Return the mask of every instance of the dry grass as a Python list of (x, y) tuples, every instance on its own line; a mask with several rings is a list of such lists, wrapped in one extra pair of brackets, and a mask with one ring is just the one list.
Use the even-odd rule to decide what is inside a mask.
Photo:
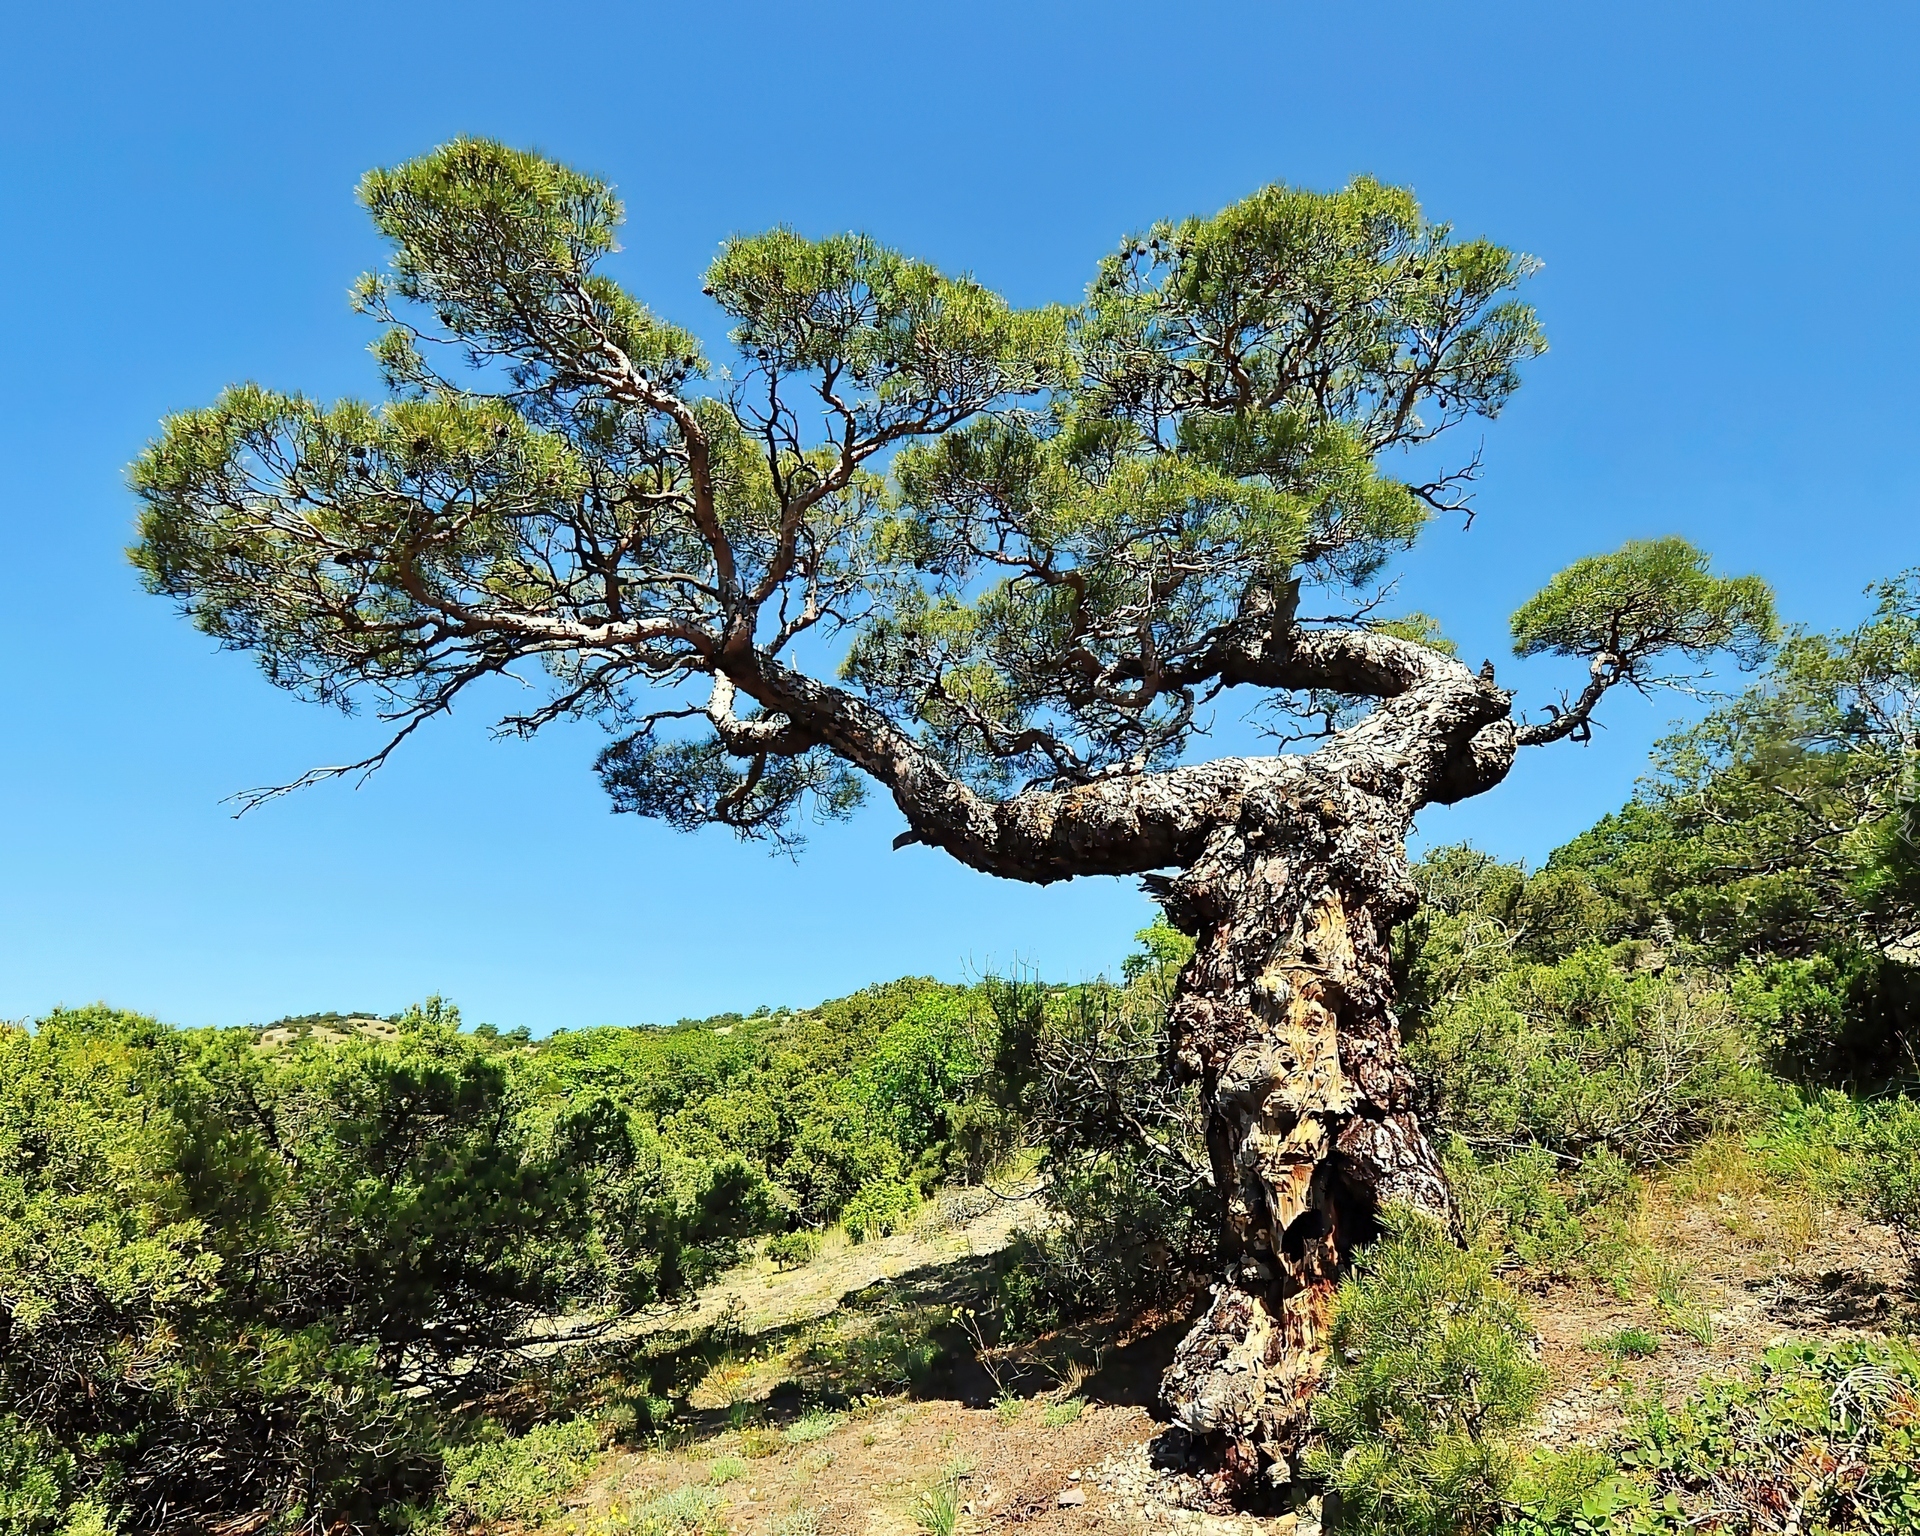
[[(1000, 1204), (960, 1227), (932, 1222), (867, 1246), (829, 1237), (806, 1267), (778, 1274), (768, 1266), (736, 1273), (690, 1313), (719, 1321), (723, 1342), (692, 1398), (706, 1414), (640, 1448), (609, 1453), (543, 1529), (569, 1536), (619, 1536), (644, 1515), (651, 1536), (939, 1536), (949, 1510), (931, 1491), (951, 1490), (952, 1536), (979, 1536), (1013, 1523), (1037, 1536), (1103, 1536), (1149, 1524), (1138, 1507), (1101, 1494), (1091, 1469), (1131, 1455), (1161, 1428), (1144, 1408), (1159, 1366), (1148, 1341), (1131, 1346), (1144, 1365), (1057, 1351), (1049, 1391), (1000, 1398), (983, 1374), (963, 1391), (951, 1375), (924, 1375), (927, 1353), (944, 1337), (949, 1362), (970, 1354), (950, 1320), (983, 1275), (974, 1254), (1004, 1243), (1009, 1211)], [(1623, 1390), (1681, 1397), (1705, 1374), (1740, 1370), (1780, 1336), (1824, 1336), (1913, 1324), (1881, 1310), (1900, 1262), (1891, 1235), (1769, 1178), (1743, 1143), (1712, 1141), (1671, 1174), (1647, 1181), (1639, 1214), (1629, 1223), (1618, 1290), (1592, 1279), (1547, 1285), (1528, 1300), (1552, 1383), (1538, 1437), (1551, 1444), (1602, 1438), (1620, 1421)], [(701, 1523), (656, 1529), (680, 1499)], [(1172, 1316), (1157, 1337), (1178, 1337), (1182, 1321)], [(1059, 1504), (1059, 1495), (1077, 1487), (1087, 1502)], [(1241, 1519), (1235, 1529), (1249, 1536), (1267, 1523)]]

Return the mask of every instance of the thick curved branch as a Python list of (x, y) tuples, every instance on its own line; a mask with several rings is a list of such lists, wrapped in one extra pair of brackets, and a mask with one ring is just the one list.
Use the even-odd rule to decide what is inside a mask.
[(1591, 715), (1609, 689), (1628, 678), (1619, 658), (1611, 652), (1604, 652), (1592, 659), (1590, 666), (1590, 679), (1577, 699), (1568, 707), (1547, 706), (1551, 717), (1545, 722), (1518, 725), (1514, 731), (1516, 744), (1520, 746), (1544, 745), (1568, 737), (1582, 741), (1591, 737)]
[(1237, 816), (1241, 800), (1254, 790), (1292, 795), (1340, 781), (1383, 797), (1407, 818), (1435, 799), (1456, 799), (1497, 782), (1511, 765), (1510, 696), (1440, 651), (1401, 638), (1369, 631), (1292, 631), (1268, 658), (1250, 656), (1239, 680), (1283, 687), (1332, 687), (1386, 697), (1382, 707), (1311, 755), (1224, 759), (1149, 773), (1118, 774), (1066, 789), (1030, 789), (1001, 802), (982, 796), (955, 777), (894, 719), (855, 695), (756, 654), (747, 676), (728, 658), (727, 671), (741, 690), (884, 785), (909, 822), (912, 840), (937, 846), (982, 872), (1039, 883), (1082, 875), (1136, 875), (1190, 862), (1213, 830)]
[(1248, 784), (1305, 777), (1304, 758), (1226, 759), (1153, 773), (1119, 776), (1064, 790), (1030, 789), (1005, 801), (993, 801), (966, 786), (893, 719), (855, 695), (757, 654), (749, 676), (728, 668), (736, 684), (770, 712), (777, 712), (886, 787), (919, 841), (941, 848), (981, 872), (1042, 884), (1082, 875), (1134, 875), (1189, 861), (1224, 814), (1230, 818)]
[(705, 711), (719, 739), (729, 752), (742, 757), (760, 757), (766, 755), (795, 756), (819, 744), (818, 740), (781, 715), (754, 720), (741, 720), (734, 714), (735, 684), (723, 673), (716, 673), (710, 698)]

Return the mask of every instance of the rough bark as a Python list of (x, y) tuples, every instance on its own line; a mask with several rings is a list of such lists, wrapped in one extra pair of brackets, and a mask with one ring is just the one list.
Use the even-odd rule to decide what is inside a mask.
[(1199, 941), (1172, 1005), (1171, 1042), (1178, 1070), (1203, 1085), (1212, 1165), (1225, 1210), (1225, 1269), (1208, 1309), (1181, 1346), (1163, 1384), (1163, 1397), (1179, 1423), (1206, 1444), (1218, 1494), (1244, 1493), (1259, 1479), (1286, 1481), (1327, 1362), (1326, 1337), (1334, 1290), (1356, 1243), (1372, 1235), (1380, 1206), (1394, 1200), (1446, 1217), (1451, 1203), (1439, 1161), (1413, 1113), (1413, 1085), (1401, 1060), (1388, 966), (1388, 933), (1414, 904), (1397, 813), (1361, 791), (1331, 785), (1315, 796), (1249, 795), (1238, 816), (1164, 892), (1169, 915)]

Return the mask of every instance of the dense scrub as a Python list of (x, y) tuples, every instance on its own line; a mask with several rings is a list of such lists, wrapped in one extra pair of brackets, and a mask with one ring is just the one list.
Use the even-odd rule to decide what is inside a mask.
[(257, 1031), (182, 1031), (102, 1008), (64, 1012), (0, 1034), (0, 1531), (36, 1532), (99, 1519), (109, 1504), (134, 1526), (192, 1526), (259, 1509), (289, 1529), (391, 1523), (474, 1464), (460, 1446), (487, 1423), (438, 1413), (438, 1404), (483, 1398), (520, 1368), (515, 1345), (536, 1318), (609, 1316), (680, 1294), (736, 1258), (744, 1241), (850, 1213), (877, 1231), (918, 1202), (921, 1189), (965, 1162), (952, 1112), (971, 1059), (962, 993), (903, 981), (807, 1013), (562, 1035), (536, 1046), (489, 1031), (461, 1032), (457, 1012), (435, 1001), (371, 1032), (338, 1017)]

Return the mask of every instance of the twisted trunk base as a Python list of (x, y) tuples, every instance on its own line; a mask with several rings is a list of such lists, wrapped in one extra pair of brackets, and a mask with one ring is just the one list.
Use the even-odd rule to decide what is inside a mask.
[(1162, 1383), (1163, 1397), (1178, 1423), (1197, 1439), (1215, 1496), (1241, 1499), (1290, 1480), (1325, 1369), (1333, 1294), (1356, 1244), (1374, 1235), (1380, 1206), (1399, 1201), (1448, 1220), (1452, 1204), (1437, 1156), (1413, 1113), (1413, 1085), (1401, 1059), (1387, 948), (1391, 928), (1415, 904), (1404, 852), (1404, 826), (1373, 798), (1342, 786), (1302, 802), (1250, 797), (1236, 823), (1214, 834), (1201, 858), (1161, 892), (1171, 919), (1199, 941), (1171, 1007), (1171, 1041), (1177, 1070), (1203, 1085), (1212, 1167), (1225, 1209), (1225, 1270), (1207, 1312), (1184, 1340)]

